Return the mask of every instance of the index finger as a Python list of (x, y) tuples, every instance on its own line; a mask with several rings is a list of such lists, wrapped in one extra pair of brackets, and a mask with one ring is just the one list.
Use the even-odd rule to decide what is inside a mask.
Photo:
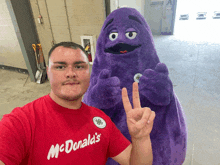
[(128, 89), (124, 88), (122, 90), (122, 100), (124, 108), (126, 113), (132, 109), (132, 107), (128, 97), (127, 90)]
[(132, 95), (133, 99), (133, 105), (134, 107), (132, 108), (141, 108), (140, 100), (138, 88), (138, 83), (136, 82), (134, 82), (133, 85)]

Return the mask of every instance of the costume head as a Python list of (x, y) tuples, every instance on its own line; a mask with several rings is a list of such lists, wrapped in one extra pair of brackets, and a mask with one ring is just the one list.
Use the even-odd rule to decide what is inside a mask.
[(112, 74), (111, 76), (118, 76), (121, 81), (121, 84), (126, 86), (129, 80), (134, 81), (134, 76), (138, 73), (142, 73), (146, 69), (150, 68), (154, 69), (159, 61), (154, 45), (153, 40), (152, 34), (150, 28), (141, 14), (136, 10), (132, 8), (121, 8), (114, 11), (109, 15), (105, 21), (98, 39), (97, 44), (97, 48), (96, 57), (94, 61), (93, 74), (96, 74), (101, 70), (105, 68), (110, 70)]

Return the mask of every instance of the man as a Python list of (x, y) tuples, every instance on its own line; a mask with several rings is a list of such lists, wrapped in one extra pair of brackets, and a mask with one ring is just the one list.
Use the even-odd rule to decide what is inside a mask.
[(141, 108), (139, 98), (137, 82), (133, 84), (133, 109), (128, 98), (126, 88), (122, 89), (122, 98), (127, 117), (127, 121), (130, 134), (132, 138), (132, 144), (126, 139), (116, 127), (108, 116), (96, 108), (88, 106), (81, 102), (82, 97), (88, 88), (90, 79), (88, 58), (85, 51), (80, 45), (70, 42), (62, 42), (53, 46), (49, 53), (49, 66), (47, 66), (47, 73), (51, 86), (51, 90), (50, 94), (42, 97), (22, 107), (16, 108), (8, 115), (4, 115), (0, 123), (0, 165), (23, 164), (77, 164), (81, 165), (86, 164), (104, 165), (108, 157), (112, 157), (114, 160), (123, 165), (133, 164), (137, 165), (144, 164), (152, 164), (153, 159), (151, 146), (150, 135), (153, 125), (153, 121), (155, 117), (155, 113), (148, 108)]

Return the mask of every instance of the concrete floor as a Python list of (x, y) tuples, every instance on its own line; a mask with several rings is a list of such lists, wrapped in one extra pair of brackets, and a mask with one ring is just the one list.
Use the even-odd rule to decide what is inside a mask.
[(193, 41), (179, 40), (173, 36), (158, 36), (153, 39), (155, 39), (155, 44), (160, 60), (167, 65), (170, 73), (170, 77), (174, 85), (174, 89), (180, 101), (186, 115), (186, 119), (188, 128), (188, 145), (187, 156), (184, 165), (220, 165), (220, 159), (219, 155), (220, 151), (220, 119), (219, 121), (220, 113), (220, 43), (196, 42), (192, 39)]
[[(220, 165), (220, 140), (219, 142), (220, 134), (220, 123), (219, 119), (220, 115), (220, 49), (220, 43), (214, 43), (180, 40), (174, 36), (154, 36), (155, 44), (160, 60), (167, 65), (170, 73), (170, 77), (174, 85), (174, 89), (178, 97), (185, 112), (188, 129), (188, 145), (187, 156), (184, 165)], [(0, 90), (1, 94), (0, 103), (0, 120), (3, 115), (11, 112), (14, 107), (21, 106), (50, 92), (50, 86), (49, 82), (42, 84), (37, 84), (33, 82), (30, 82), (28, 75), (4, 70), (0, 70)]]

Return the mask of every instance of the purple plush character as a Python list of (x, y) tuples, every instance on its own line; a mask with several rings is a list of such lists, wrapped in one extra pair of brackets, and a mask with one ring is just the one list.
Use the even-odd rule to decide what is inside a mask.
[[(91, 106), (97, 107), (105, 112), (112, 120), (127, 139), (131, 140), (127, 126), (125, 110), (122, 103), (121, 90), (124, 86), (127, 88), (130, 101), (132, 97), (132, 83), (135, 81), (139, 82), (139, 90), (141, 105), (143, 107), (150, 107), (156, 114), (152, 131), (150, 135), (152, 144), (153, 154), (153, 165), (179, 165), (183, 163), (186, 155), (187, 135), (186, 127), (183, 110), (173, 90), (173, 86), (168, 74), (168, 70), (165, 64), (160, 63), (157, 53), (154, 46), (152, 34), (150, 29), (143, 16), (136, 10), (132, 8), (121, 8), (114, 11), (106, 18), (97, 42), (97, 48), (91, 75), (90, 85), (86, 94), (84, 95), (83, 102)], [(117, 163), (113, 159), (109, 159), (106, 164), (116, 165)]]

